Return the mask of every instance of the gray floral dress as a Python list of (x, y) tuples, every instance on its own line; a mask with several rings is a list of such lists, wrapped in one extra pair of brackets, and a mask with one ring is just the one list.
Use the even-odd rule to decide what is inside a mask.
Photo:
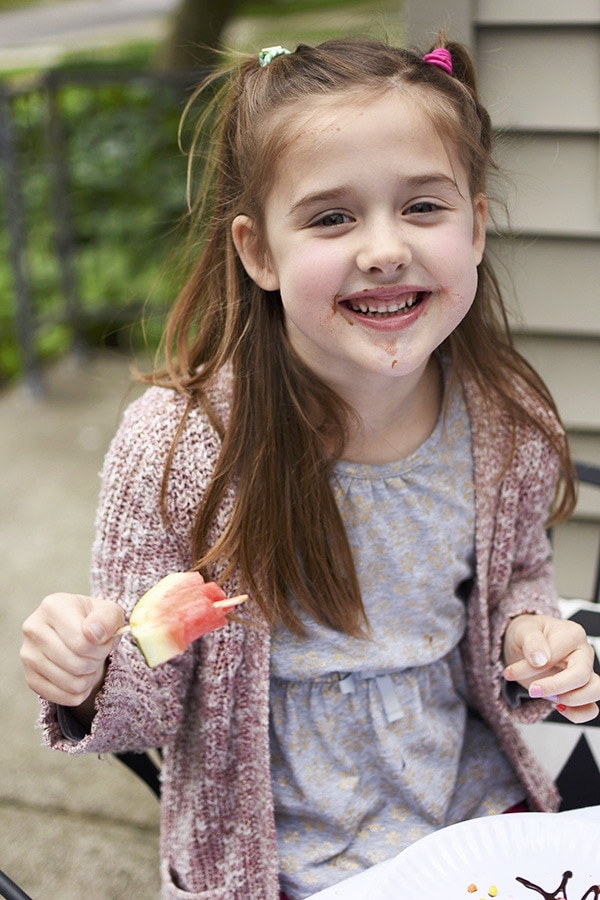
[(433, 433), (411, 456), (398, 462), (376, 466), (340, 462), (335, 471), (334, 488), (352, 548), (371, 631), (370, 640), (358, 640), (326, 628), (303, 616), (307, 634), (299, 638), (280, 628), (273, 637), (271, 657), (270, 730), (273, 787), (282, 890), (291, 898), (301, 898), (396, 854), (412, 842), (441, 827), (466, 818), (500, 812), (523, 798), (523, 789), (488, 728), (466, 706), (458, 645), (464, 633), (466, 588), (474, 574), (474, 490), (469, 419), (460, 388), (452, 391)]

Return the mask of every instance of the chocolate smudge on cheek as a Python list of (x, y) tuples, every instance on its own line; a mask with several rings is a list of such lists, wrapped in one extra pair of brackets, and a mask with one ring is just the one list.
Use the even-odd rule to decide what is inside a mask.
[(348, 325), (354, 326), (354, 321), (350, 318), (344, 315), (343, 309), (339, 305), (338, 300), (340, 295), (334, 295), (332, 302), (332, 312), (334, 316), (339, 314)]

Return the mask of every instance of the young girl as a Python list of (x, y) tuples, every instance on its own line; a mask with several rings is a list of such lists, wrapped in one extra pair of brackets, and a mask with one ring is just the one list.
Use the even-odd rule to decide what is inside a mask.
[[(545, 528), (572, 511), (574, 492), (565, 435), (545, 386), (512, 347), (496, 282), (485, 257), (486, 176), (492, 164), (490, 119), (478, 100), (470, 59), (459, 44), (440, 45), (425, 56), (367, 41), (340, 40), (289, 52), (275, 47), (232, 65), (213, 95), (195, 150), (209, 146), (198, 203), (199, 260), (171, 315), (166, 334), (167, 369), (129, 410), (106, 459), (93, 558), (93, 598), (52, 594), (26, 622), (22, 655), (30, 687), (44, 698), (43, 721), (48, 745), (73, 753), (164, 747), (161, 844), (163, 896), (240, 900), (300, 899), (403, 850), (412, 841), (460, 819), (502, 812), (525, 801), (534, 810), (555, 810), (557, 793), (519, 738), (515, 722), (535, 720), (555, 707), (574, 722), (596, 716), (600, 685), (582, 628), (558, 619)], [(129, 637), (113, 638), (141, 594), (169, 571), (192, 569), (251, 599), (227, 626), (200, 639), (181, 656), (151, 671)]]

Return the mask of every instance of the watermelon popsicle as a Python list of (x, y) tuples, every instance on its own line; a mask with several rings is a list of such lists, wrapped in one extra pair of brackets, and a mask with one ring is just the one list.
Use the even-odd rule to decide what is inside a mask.
[(145, 593), (136, 604), (130, 616), (129, 624), (117, 633), (130, 631), (149, 666), (154, 667), (184, 652), (191, 643), (202, 635), (225, 625), (229, 609), (247, 600), (247, 595), (229, 598), (215, 582), (205, 583), (198, 572), (178, 572), (167, 575)]

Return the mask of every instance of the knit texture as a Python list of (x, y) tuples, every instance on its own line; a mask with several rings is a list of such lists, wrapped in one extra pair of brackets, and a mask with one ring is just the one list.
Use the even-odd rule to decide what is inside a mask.
[[(78, 743), (63, 737), (54, 705), (43, 701), (41, 721), (48, 746), (71, 753), (135, 750), (164, 747), (163, 788), (161, 807), (161, 867), (163, 900), (187, 897), (205, 900), (279, 900), (277, 855), (271, 791), (268, 729), (270, 632), (253, 599), (240, 608), (242, 620), (202, 637), (181, 656), (154, 669), (147, 668), (133, 641), (126, 635), (112, 656), (90, 734)], [(472, 426), (476, 500), (476, 583), (468, 602), (468, 627), (462, 647), (470, 699), (494, 731), (523, 784), (532, 810), (555, 810), (558, 804), (557, 790), (519, 737), (515, 721), (534, 721), (552, 708), (546, 701), (526, 701), (517, 709), (509, 709), (502, 696), (501, 639), (510, 618), (524, 612), (558, 615), (545, 523), (555, 491), (558, 463), (551, 446), (532, 428), (520, 428), (515, 457), (505, 472), (511, 434), (503, 417), (470, 382), (464, 390)], [(92, 594), (119, 602), (128, 615), (138, 598), (165, 574), (189, 568), (193, 517), (213, 471), (220, 447), (217, 434), (201, 411), (194, 411), (185, 425), (171, 468), (168, 491), (168, 525), (162, 521), (159, 500), (164, 463), (186, 400), (167, 389), (151, 388), (128, 408), (104, 464), (92, 564)], [(229, 412), (230, 382), (224, 374), (215, 385), (212, 400), (225, 423)], [(233, 486), (216, 518), (211, 540), (224, 528), (234, 501)], [(223, 586), (227, 593), (236, 594), (241, 586), (233, 578)]]

